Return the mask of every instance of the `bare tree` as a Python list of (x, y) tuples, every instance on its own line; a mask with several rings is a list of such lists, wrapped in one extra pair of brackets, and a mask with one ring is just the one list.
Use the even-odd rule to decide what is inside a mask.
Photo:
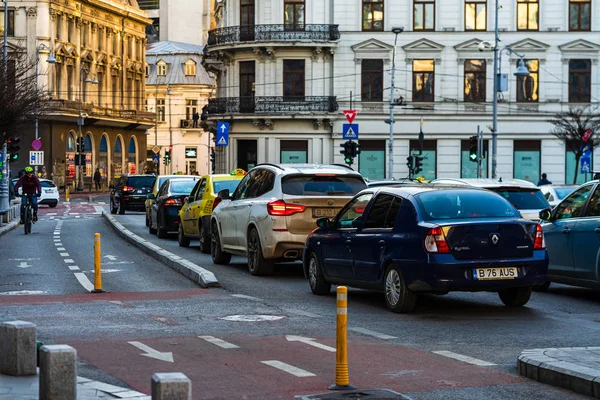
[(38, 115), (45, 113), (44, 101), (47, 97), (42, 89), (36, 89), (35, 61), (28, 58), (25, 51), (13, 51), (8, 54), (8, 59), (5, 60), (3, 54), (0, 54), (0, 144), (4, 143), (10, 136), (21, 136), (20, 129), (34, 119), (37, 111)]
[(600, 134), (600, 115), (597, 108), (588, 108), (570, 108), (568, 111), (556, 113), (549, 121), (554, 127), (551, 133), (566, 144), (567, 149), (571, 149), (575, 155), (575, 170), (573, 184), (576, 184), (579, 168), (579, 163), (586, 145), (592, 151), (595, 145), (594, 141), (595, 137)]

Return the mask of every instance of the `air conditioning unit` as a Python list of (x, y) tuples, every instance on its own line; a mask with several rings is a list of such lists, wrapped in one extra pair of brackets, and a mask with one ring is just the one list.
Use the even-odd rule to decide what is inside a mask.
[(180, 120), (180, 128), (188, 128), (190, 125), (190, 121), (186, 120), (187, 119), (184, 119)]

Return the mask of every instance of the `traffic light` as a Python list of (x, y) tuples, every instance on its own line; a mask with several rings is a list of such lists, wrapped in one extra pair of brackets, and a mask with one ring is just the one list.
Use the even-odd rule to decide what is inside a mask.
[(165, 151), (164, 159), (165, 161), (165, 165), (169, 163), (171, 163), (171, 152), (167, 150), (168, 151)]
[(346, 143), (340, 144), (340, 147), (343, 147), (343, 150), (340, 150), (340, 153), (344, 155), (344, 162), (350, 166), (353, 162), (353, 154), (352, 156), (353, 148), (353, 142), (349, 141), (344, 142)]
[(350, 142), (351, 144), (351, 157), (353, 158), (357, 157), (360, 153), (361, 152), (360, 148), (360, 144), (357, 142)]
[(7, 141), (7, 146), (8, 160), (11, 161), (16, 161), (20, 158), (18, 153), (20, 149), (19, 142), (20, 144), (20, 138), (19, 138), (15, 136), (10, 138)]
[(77, 140), (77, 152), (81, 153), (85, 152), (85, 141), (84, 137), (78, 137)]
[(417, 174), (423, 171), (422, 165), (423, 167), (423, 161), (424, 157), (420, 156), (414, 156), (414, 174)]
[(471, 136), (469, 139), (469, 160), (473, 162), (477, 162), (478, 154), (478, 140), (477, 136)]
[(405, 159), (407, 160), (406, 166), (407, 165), (409, 172), (412, 172), (414, 166), (413, 163), (413, 156), (409, 156)]
[(210, 155), (211, 173), (214, 174), (215, 174), (216, 170), (216, 156), (215, 152), (211, 152)]

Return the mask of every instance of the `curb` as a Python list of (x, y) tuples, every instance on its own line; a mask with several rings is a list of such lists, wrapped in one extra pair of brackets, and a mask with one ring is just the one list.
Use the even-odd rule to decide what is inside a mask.
[(17, 220), (13, 220), (13, 221), (6, 223), (2, 223), (2, 225), (0, 227), (0, 236), (1, 236), (11, 231), (17, 227), (18, 225), (19, 227), (19, 221)]
[(148, 241), (143, 239), (127, 229), (113, 217), (103, 211), (102, 216), (113, 228), (119, 235), (135, 246), (146, 252), (149, 252), (150, 255), (191, 280), (197, 283), (203, 288), (212, 287), (222, 287), (212, 272), (174, 254)]
[[(570, 390), (574, 392), (600, 399), (600, 370), (558, 359), (551, 356), (548, 354), (562, 350), (557, 348), (548, 348), (544, 349), (536, 349), (524, 350), (518, 358), (518, 373), (522, 376), (544, 383)], [(600, 347), (583, 347), (579, 348), (568, 348), (568, 350), (576, 350), (600, 352)]]

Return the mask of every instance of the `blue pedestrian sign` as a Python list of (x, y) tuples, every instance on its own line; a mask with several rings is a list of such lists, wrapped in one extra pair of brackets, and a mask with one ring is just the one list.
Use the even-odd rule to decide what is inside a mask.
[(357, 124), (343, 124), (343, 139), (352, 140), (357, 140), (359, 136), (359, 125)]
[(230, 123), (228, 122), (219, 122), (217, 123), (216, 146), (228, 146), (229, 136)]
[(581, 173), (590, 173), (591, 171), (591, 159), (592, 158), (583, 156), (580, 160), (581, 168)]
[(153, 155), (152, 157), (152, 161), (154, 164), (158, 164), (160, 160), (160, 156), (156, 155)]

